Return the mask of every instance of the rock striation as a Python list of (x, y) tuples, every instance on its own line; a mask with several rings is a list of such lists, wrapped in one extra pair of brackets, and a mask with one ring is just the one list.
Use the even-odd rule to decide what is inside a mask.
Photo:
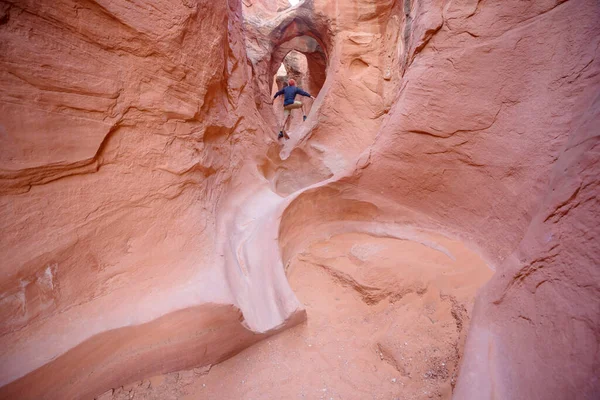
[[(232, 215), (242, 192), (254, 189), (239, 187), (249, 161), (265, 147), (267, 126), (256, 110), (242, 31), (241, 3), (233, 2), (184, 1), (174, 5), (170, 3), (68, 1), (57, 2), (19, 1), (2, 2), (1, 135), (0, 173), (2, 241), (0, 376), (1, 398), (89, 398), (123, 382), (202, 364), (214, 364), (279, 328), (302, 318), (301, 306), (288, 286), (272, 240), (274, 260), (265, 260), (254, 271), (247, 268), (244, 242), (243, 214)], [(271, 295), (265, 296), (261, 285), (269, 286)], [(255, 271), (261, 284), (252, 283)]]

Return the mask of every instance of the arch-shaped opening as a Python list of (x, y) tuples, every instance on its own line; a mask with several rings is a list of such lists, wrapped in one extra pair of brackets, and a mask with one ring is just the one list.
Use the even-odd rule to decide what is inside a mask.
[(286, 72), (289, 78), (294, 78), (298, 82), (303, 84), (307, 91), (316, 96), (323, 86), (326, 78), (327, 60), (326, 54), (319, 42), (311, 36), (303, 35), (290, 40), (282, 44), (273, 52), (271, 70), (270, 72), (273, 77), (273, 83), (277, 83), (277, 77), (287, 76), (283, 74)]
[[(273, 53), (270, 67), (272, 95), (286, 86), (289, 79), (294, 79), (299, 87), (317, 98), (326, 80), (327, 58), (325, 52), (319, 42), (311, 36), (303, 35), (289, 40), (278, 46)], [(292, 113), (288, 128), (293, 130), (302, 120), (302, 112)], [(308, 98), (299, 99), (304, 103), (306, 115), (309, 115), (314, 101)], [(283, 99), (279, 99), (273, 103), (275, 114), (280, 118)]]

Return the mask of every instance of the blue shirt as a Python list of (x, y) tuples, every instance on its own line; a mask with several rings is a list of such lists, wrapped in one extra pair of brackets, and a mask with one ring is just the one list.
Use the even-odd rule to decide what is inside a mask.
[(281, 95), (284, 95), (284, 107), (293, 104), (295, 100), (296, 95), (299, 94), (307, 97), (311, 97), (311, 95), (296, 86), (287, 86), (282, 89), (275, 94), (274, 99)]

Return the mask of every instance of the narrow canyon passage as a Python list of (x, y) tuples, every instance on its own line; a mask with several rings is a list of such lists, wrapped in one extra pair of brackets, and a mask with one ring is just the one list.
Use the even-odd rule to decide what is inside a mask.
[[(270, 235), (273, 217), (281, 213), (281, 203), (290, 211), (282, 216), (278, 236), (286, 274), (291, 288), (306, 311), (306, 321), (279, 334), (269, 337), (230, 359), (213, 366), (161, 375), (109, 391), (98, 398), (103, 400), (132, 398), (153, 399), (337, 399), (450, 399), (456, 382), (476, 290), (490, 278), (493, 272), (479, 256), (459, 242), (409, 225), (377, 222), (385, 215), (395, 215), (380, 209), (380, 217), (367, 216), (373, 204), (344, 199), (327, 186), (339, 179), (322, 163), (337, 150), (327, 149), (317, 153), (304, 151), (300, 145), (304, 130), (298, 114), (290, 132), (292, 140), (272, 145), (264, 160), (257, 165), (257, 170), (265, 179), (260, 188), (245, 198), (233, 219), (237, 226), (244, 226), (231, 240), (244, 275), (261, 262), (252, 253), (262, 245), (264, 253), (281, 253), (262, 241), (262, 237)], [(290, 77), (315, 89), (306, 67), (296, 60), (303, 55), (289, 53), (275, 81), (277, 88)], [(301, 224), (295, 221), (297, 206), (304, 216), (326, 214), (328, 206), (336, 209), (319, 233), (307, 231), (303, 235), (297, 232), (310, 226), (310, 218)], [(269, 284), (261, 279), (252, 296), (267, 296)], [(331, 135), (335, 131), (317, 124), (312, 127)], [(282, 159), (278, 151), (288, 149), (290, 157)], [(273, 104), (276, 116), (283, 104)], [(319, 109), (310, 117), (319, 121)]]
[[(435, 0), (0, 0), (0, 400), (181, 400), (277, 400), (281, 399), (390, 400), (597, 400), (600, 396), (600, 135), (600, 5), (597, 0)], [(297, 97), (307, 105), (307, 119), (296, 108), (287, 140), (276, 139), (284, 114), (282, 99), (272, 96), (291, 77), (317, 98)]]
[(307, 322), (260, 342), (232, 358), (210, 368), (201, 368), (158, 376), (108, 392), (99, 399), (205, 399), (209, 400), (264, 399), (408, 399), (450, 399), (457, 374), (476, 289), (490, 277), (492, 272), (479, 257), (460, 243), (437, 235), (421, 232), (414, 236), (418, 241), (376, 237), (358, 233), (341, 234), (313, 244), (293, 258), (287, 267), (290, 284), (307, 310)]

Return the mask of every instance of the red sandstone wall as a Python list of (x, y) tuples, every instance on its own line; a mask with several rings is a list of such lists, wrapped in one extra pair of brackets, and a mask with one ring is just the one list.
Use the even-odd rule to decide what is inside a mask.
[[(1, 384), (6, 384), (46, 364), (43, 370), (0, 390), (5, 399), (32, 388), (29, 398), (40, 394), (30, 383), (70, 362), (59, 355), (78, 358), (85, 340), (104, 340), (97, 334), (145, 324), (162, 341), (159, 318), (179, 318), (183, 310), (202, 305), (203, 324), (196, 326), (183, 319), (183, 344), (208, 327), (228, 327), (239, 346), (222, 343), (223, 351), (205, 359), (174, 345), (171, 362), (162, 366), (150, 350), (146, 375), (220, 359), (257, 339), (251, 332), (270, 331), (300, 308), (285, 284), (280, 254), (276, 244), (278, 218), (287, 205), (275, 193), (259, 191), (268, 184), (275, 192), (286, 195), (330, 178), (334, 183), (317, 198), (338, 220), (415, 224), (458, 237), (484, 254), (498, 272), (479, 296), (456, 395), (458, 399), (527, 398), (595, 398), (598, 394), (599, 277), (598, 218), (598, 115), (600, 8), (595, 0), (544, 1), (350, 1), (310, 0), (259, 25), (260, 12), (245, 4), (247, 20), (243, 26), (240, 2), (185, 1), (176, 5), (157, 2), (162, 13), (142, 2), (64, 1), (56, 2), (12, 1), (0, 3), (1, 88), (0, 97), (1, 278)], [(327, 53), (327, 79), (307, 123), (282, 150), (272, 142), (274, 117), (269, 103), (271, 54), (293, 36), (312, 34)], [(79, 393), (85, 367), (43, 387), (46, 394)], [(122, 371), (106, 367), (90, 394), (120, 382)], [(246, 325), (238, 324), (239, 313), (213, 305), (221, 303), (242, 310)], [(252, 282), (275, 288), (273, 297), (265, 296)], [(358, 208), (335, 207), (341, 195)], [(307, 233), (313, 219), (306, 214)]]
[[(410, 11), (411, 35), (404, 38), (404, 49), (417, 49), (405, 56), (406, 64), (399, 94), (369, 153), (369, 163), (352, 183), (427, 214), (486, 254), (497, 272), (491, 283), (482, 290), (475, 312), (456, 397), (460, 399), (595, 398), (600, 394), (597, 378), (600, 366), (596, 352), (600, 322), (598, 221), (600, 217), (598, 151), (600, 67), (598, 52), (600, 41), (600, 8), (596, 1), (545, 1), (532, 3), (508, 2), (421, 2)], [(431, 37), (418, 46), (420, 31)]]
[[(227, 277), (223, 251), (221, 207), (234, 176), (263, 144), (256, 132), (266, 131), (255, 107), (241, 28), (241, 6), (237, 1), (129, 2), (64, 0), (1, 2), (0, 47), (0, 191), (1, 262), (0, 271), (0, 387), (32, 373), (0, 391), (1, 398), (63, 398), (96, 394), (125, 380), (214, 361), (255, 341), (252, 318), (243, 326), (239, 312), (245, 299), (231, 293), (238, 276)], [(198, 336), (202, 329), (226, 330), (232, 341), (224, 347), (214, 344), (226, 336)], [(213, 355), (180, 347), (194, 337), (195, 344), (216, 346)], [(164, 334), (162, 321), (178, 320), (177, 337)], [(127, 352), (112, 337), (121, 333), (128, 338)], [(130, 368), (142, 356), (145, 371)], [(105, 357), (123, 360), (119, 365), (104, 362)], [(156, 353), (147, 349), (165, 347), (164, 339), (171, 345)], [(62, 370), (74, 358), (79, 366)], [(91, 348), (103, 342), (101, 355)], [(199, 309), (203, 317), (182, 310)], [(159, 354), (171, 353), (167, 361)]]
[[(298, 147), (284, 148), (281, 154), (289, 164), (319, 175), (313, 159), (320, 159), (333, 173), (348, 176), (333, 187), (346, 197), (353, 196), (378, 207), (380, 212), (368, 217), (393, 222), (407, 220), (402, 214), (388, 215), (381, 209), (390, 201), (430, 218), (417, 223), (461, 238), (483, 254), (498, 273), (482, 291), (474, 317), (474, 325), (467, 349), (463, 377), (456, 396), (460, 398), (595, 398), (598, 394), (598, 359), (595, 355), (600, 321), (597, 270), (600, 254), (597, 244), (598, 201), (597, 134), (598, 119), (600, 12), (597, 1), (459, 2), (427, 1), (399, 4), (348, 3), (313, 1), (316, 16), (325, 14), (335, 28), (331, 42), (326, 95), (317, 101), (317, 120)], [(324, 208), (335, 202), (336, 194), (323, 203)], [(400, 34), (395, 40), (392, 27), (399, 26)], [(394, 71), (388, 82), (387, 65)], [(386, 44), (391, 37), (396, 47)]]

